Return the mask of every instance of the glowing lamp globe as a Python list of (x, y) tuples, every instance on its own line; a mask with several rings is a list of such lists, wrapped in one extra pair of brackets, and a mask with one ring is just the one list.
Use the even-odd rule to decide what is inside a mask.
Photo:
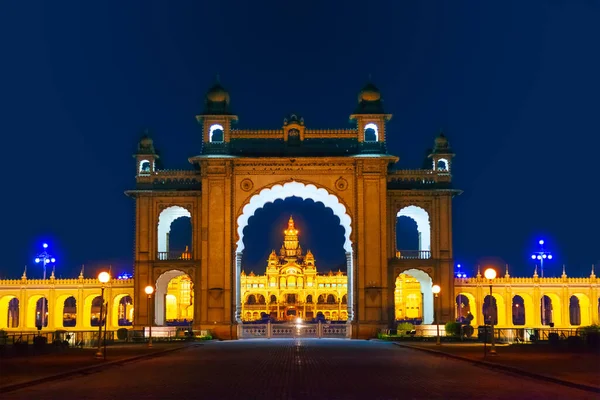
[(47, 243), (43, 243), (43, 247), (44, 249), (48, 248), (48, 244)]
[(51, 258), (50, 261), (51, 263), (55, 263), (56, 259), (55, 258)]
[(532, 260), (533, 259), (536, 259), (538, 257), (535, 255), (531, 255)]
[(538, 260), (541, 260), (542, 258), (539, 254), (537, 257)]
[(40, 262), (40, 258), (35, 258), (35, 262), (38, 263)]
[(439, 294), (441, 290), (440, 286), (438, 285), (433, 285), (432, 288), (432, 292), (435, 294)]
[(102, 272), (98, 275), (98, 279), (102, 284), (109, 282), (110, 278), (110, 276), (108, 272)]
[(486, 279), (491, 280), (495, 279), (496, 277), (496, 272), (493, 268), (489, 268), (485, 270), (484, 275)]
[(548, 259), (552, 259), (552, 255), (548, 255)]
[(544, 244), (544, 240), (539, 240), (539, 244), (542, 245)]
[(154, 288), (150, 285), (145, 287), (145, 293), (149, 295), (150, 295), (154, 292)]
[(541, 256), (545, 259), (546, 257), (547, 259), (547, 255), (545, 254)]

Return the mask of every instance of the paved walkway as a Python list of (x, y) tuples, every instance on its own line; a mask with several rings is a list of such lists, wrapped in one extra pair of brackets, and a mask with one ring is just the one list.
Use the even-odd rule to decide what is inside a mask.
[(586, 348), (571, 350), (564, 348), (556, 348), (546, 344), (536, 345), (529, 344), (503, 345), (496, 346), (497, 356), (484, 355), (483, 344), (479, 343), (468, 344), (444, 343), (439, 347), (433, 343), (398, 343), (400, 345), (426, 349), (441, 352), (466, 358), (476, 361), (483, 361), (519, 369), (536, 374), (584, 385), (593, 386), (600, 390), (600, 352), (594, 352)]
[(103, 365), (110, 362), (128, 359), (134, 357), (154, 354), (181, 347), (183, 343), (156, 343), (152, 348), (148, 348), (146, 344), (120, 345), (107, 348), (106, 360), (99, 360), (94, 357), (97, 349), (87, 348), (70, 348), (55, 353), (5, 358), (0, 358), (0, 391), (4, 387), (56, 375), (62, 373), (83, 368)]
[(159, 357), (113, 367), (93, 374), (44, 384), (3, 394), (2, 399), (121, 399), (125, 398), (146, 399), (234, 399), (480, 399), (598, 399), (597, 394), (479, 367), (466, 362), (433, 355), (383, 342), (315, 339), (274, 339), (206, 343), (202, 346), (189, 348)]

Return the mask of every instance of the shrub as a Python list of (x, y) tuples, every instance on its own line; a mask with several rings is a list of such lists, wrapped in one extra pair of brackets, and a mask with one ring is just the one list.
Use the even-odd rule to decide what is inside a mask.
[(128, 329), (124, 328), (119, 328), (117, 331), (117, 336), (118, 340), (126, 340), (128, 337)]
[(460, 336), (461, 332), (461, 324), (457, 322), (451, 321), (452, 322), (447, 322), (445, 325), (446, 335), (455, 337)]
[(402, 322), (397, 325), (397, 335), (400, 336), (406, 336), (410, 334), (410, 332), (414, 330), (414, 325), (411, 323), (406, 322)]

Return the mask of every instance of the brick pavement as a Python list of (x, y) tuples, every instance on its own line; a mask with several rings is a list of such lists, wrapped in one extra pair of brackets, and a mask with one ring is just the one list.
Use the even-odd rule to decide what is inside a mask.
[(545, 344), (536, 345), (530, 344), (500, 345), (496, 347), (498, 355), (484, 357), (483, 344), (479, 343), (462, 344), (458, 343), (443, 343), (440, 347), (433, 343), (397, 343), (401, 345), (427, 349), (455, 355), (476, 361), (483, 361), (519, 369), (536, 374), (584, 385), (593, 386), (600, 390), (600, 352), (596, 352), (586, 348), (576, 349), (558, 348)]
[(41, 385), (4, 394), (2, 399), (53, 399), (66, 398), (89, 399), (179, 399), (183, 398), (224, 399), (234, 398), (245, 399), (479, 399), (595, 399), (599, 396), (593, 393), (483, 368), (466, 362), (437, 356), (383, 342), (315, 339), (274, 339), (207, 343), (203, 346), (187, 349), (160, 357), (123, 365), (86, 376)]
[(103, 365), (108, 362), (123, 360), (138, 356), (154, 354), (170, 349), (181, 347), (182, 343), (162, 343), (158, 342), (152, 348), (148, 348), (146, 344), (137, 344), (113, 346), (107, 347), (106, 360), (99, 360), (94, 357), (97, 349), (93, 348), (69, 348), (56, 352), (45, 354), (4, 358), (0, 358), (0, 391), (4, 387), (56, 375), (62, 373), (83, 368)]

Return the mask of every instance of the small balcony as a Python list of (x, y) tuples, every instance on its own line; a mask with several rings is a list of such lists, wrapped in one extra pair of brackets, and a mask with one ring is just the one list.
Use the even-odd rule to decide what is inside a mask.
[(193, 256), (192, 252), (188, 251), (180, 252), (182, 251), (169, 251), (165, 252), (157, 252), (157, 261), (188, 261), (193, 260)]
[(430, 259), (431, 257), (431, 251), (427, 250), (426, 251), (420, 250), (397, 250), (396, 253), (396, 258), (399, 259), (416, 259), (414, 260), (421, 259)]

